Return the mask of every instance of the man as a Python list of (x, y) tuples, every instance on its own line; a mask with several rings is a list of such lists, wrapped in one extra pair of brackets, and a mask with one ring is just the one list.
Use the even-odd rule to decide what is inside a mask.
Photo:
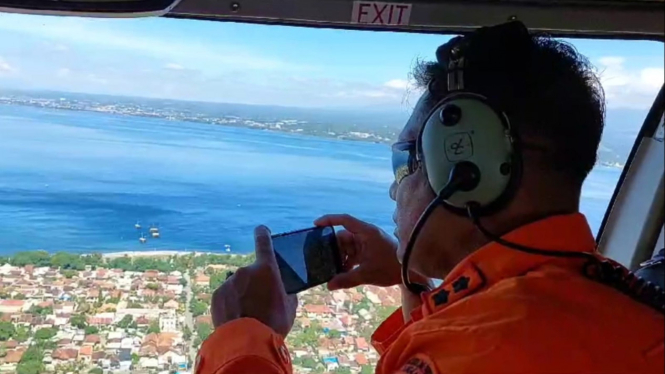
[[(584, 259), (526, 253), (490, 241), (468, 217), (437, 207), (423, 227), (410, 259), (411, 279), (445, 279), (439, 288), (416, 296), (403, 287), (403, 307), (381, 325), (371, 339), (381, 358), (376, 369), (377, 374), (541, 373), (661, 373), (665, 370), (663, 358), (663, 314), (583, 274)], [(509, 117), (523, 145), (523, 176), (512, 197), (500, 210), (483, 218), (483, 228), (510, 242), (538, 249), (572, 253), (595, 253), (596, 242), (584, 217), (578, 212), (582, 183), (595, 163), (604, 121), (604, 97), (597, 79), (587, 61), (570, 46), (544, 37), (532, 37), (528, 56), (511, 57), (511, 39), (467, 51), (466, 85), (499, 105)], [(255, 230), (257, 260), (253, 265), (238, 270), (213, 294), (212, 315), (216, 330), (201, 347), (196, 367), (196, 374), (283, 374), (293, 372), (284, 340), (294, 322), (296, 300), (283, 292), (267, 227), (260, 227)], [(397, 167), (390, 195), (396, 202), (395, 221), (399, 246), (377, 227), (346, 215), (331, 215), (320, 218), (315, 224), (345, 226), (338, 236), (347, 272), (334, 278), (328, 286), (331, 290), (367, 284), (391, 286), (401, 283), (400, 266), (408, 239), (420, 215), (435, 196), (422, 166)], [(446, 63), (421, 64), (414, 73), (417, 83), (428, 88), (417, 104), (398, 141), (415, 153), (415, 141), (432, 108), (447, 94), (431, 89), (431, 82), (446, 79)], [(456, 38), (437, 50), (437, 57), (444, 56), (464, 39)]]

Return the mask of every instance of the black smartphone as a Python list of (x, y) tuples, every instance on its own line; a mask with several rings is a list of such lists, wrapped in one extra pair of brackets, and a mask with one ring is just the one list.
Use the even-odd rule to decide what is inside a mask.
[(285, 233), (272, 236), (273, 247), (285, 289), (288, 294), (294, 294), (327, 282), (342, 271), (341, 260), (334, 229), (333, 227), (318, 227)]

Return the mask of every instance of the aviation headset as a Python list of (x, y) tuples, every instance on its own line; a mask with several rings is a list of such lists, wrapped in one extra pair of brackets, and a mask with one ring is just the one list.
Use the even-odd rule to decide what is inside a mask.
[(459, 39), (450, 46), (444, 45), (437, 50), (437, 63), (446, 70), (446, 82), (438, 82), (434, 79), (428, 85), (429, 93), (434, 97), (443, 92), (444, 96), (429, 113), (416, 141), (416, 160), (425, 171), (430, 187), (437, 196), (426, 208), (415, 225), (407, 243), (402, 263), (402, 282), (412, 293), (419, 294), (427, 290), (425, 286), (410, 282), (408, 264), (418, 235), (428, 218), (437, 206), (442, 206), (455, 213), (468, 216), (487, 238), (509, 248), (532, 254), (559, 257), (575, 257), (589, 260), (584, 268), (585, 275), (620, 290), (660, 311), (665, 311), (665, 295), (662, 290), (653, 284), (638, 279), (618, 264), (599, 260), (595, 254), (532, 248), (507, 241), (491, 233), (480, 224), (480, 217), (503, 209), (513, 196), (520, 182), (522, 171), (522, 159), (518, 136), (507, 115), (499, 105), (467, 85), (469, 79), (465, 75), (469, 48), (497, 48), (510, 44), (510, 53), (518, 54), (507, 58), (514, 62), (528, 64), (528, 50), (533, 42), (525, 25), (517, 20), (505, 24), (481, 29), (468, 37)]

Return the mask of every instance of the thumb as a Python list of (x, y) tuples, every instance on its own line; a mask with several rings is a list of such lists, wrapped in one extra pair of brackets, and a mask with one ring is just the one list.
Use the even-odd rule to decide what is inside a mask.
[(341, 289), (346, 289), (358, 286), (365, 283), (362, 278), (362, 274), (360, 268), (357, 267), (347, 272), (343, 273), (337, 275), (328, 282), (327, 286), (330, 291)]
[(270, 232), (268, 228), (264, 226), (257, 226), (254, 231), (255, 241), (255, 245), (256, 263), (265, 265), (276, 266), (276, 260), (275, 255), (273, 249), (272, 240), (270, 236)]

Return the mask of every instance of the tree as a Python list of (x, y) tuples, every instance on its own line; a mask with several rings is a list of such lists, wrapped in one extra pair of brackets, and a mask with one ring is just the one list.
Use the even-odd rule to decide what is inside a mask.
[(13, 323), (4, 321), (3, 321), (1, 322), (0, 323), (0, 341), (6, 341), (11, 338), (16, 334), (16, 329)]
[(184, 326), (183, 329), (183, 339), (188, 341), (189, 340), (191, 339), (192, 333), (189, 327), (188, 326)]
[(188, 286), (187, 285), (187, 281), (184, 277), (179, 279), (179, 284), (183, 286), (184, 287)]
[(98, 367), (97, 367), (88, 371), (88, 374), (103, 374), (103, 369)]
[(16, 332), (14, 336), (14, 339), (19, 342), (24, 342), (28, 340), (31, 336), (32, 332), (31, 332), (30, 328), (23, 326), (18, 326), (20, 327), (16, 328)]
[(301, 365), (303, 368), (314, 369), (319, 365), (319, 362), (313, 358), (308, 356), (306, 357), (304, 357), (302, 361), (302, 365)]
[(374, 374), (374, 369), (370, 366), (372, 365), (363, 365), (361, 369), (361, 370), (360, 374)]
[(41, 307), (37, 305), (33, 305), (28, 311), (28, 313), (29, 313), (36, 316), (45, 316), (53, 314), (53, 306)]
[(352, 373), (349, 367), (339, 367), (333, 371), (333, 373), (338, 374), (352, 374)]
[(200, 323), (196, 325), (197, 336), (201, 338), (202, 342), (203, 341), (213, 332), (213, 329), (211, 325), (206, 323)]
[(70, 324), (75, 327), (79, 329), (85, 329), (86, 326), (87, 328), (87, 321), (86, 317), (80, 314), (76, 314), (71, 316), (70, 320)]
[(157, 320), (152, 320), (154, 321), (151, 321), (147, 331), (147, 334), (156, 333), (160, 333), (161, 331), (159, 324)]
[(38, 361), (28, 361), (24, 362), (20, 362), (17, 366), (16, 371), (17, 374), (40, 374), (43, 370), (43, 366), (42, 362)]
[(126, 329), (134, 322), (133, 320), (133, 316), (129, 314), (126, 314), (117, 324), (117, 326), (120, 328)]
[(18, 300), (25, 300), (26, 298), (26, 296), (25, 295), (21, 293), (18, 293), (14, 295), (13, 299)]
[(190, 304), (190, 310), (192, 313), (194, 317), (196, 317), (205, 314), (208, 310), (208, 305), (205, 303), (199, 300), (193, 300)]
[(226, 272), (224, 271), (220, 271), (218, 272), (213, 272), (210, 277), (209, 284), (209, 286), (211, 290), (215, 290), (225, 282), (226, 278)]
[(328, 336), (332, 339), (338, 339), (342, 337), (342, 335), (340, 331), (333, 329), (329, 331)]
[(138, 354), (134, 353), (132, 353), (131, 356), (132, 364), (135, 365), (140, 361), (140, 358)]
[(159, 289), (159, 285), (155, 283), (148, 283), (146, 286), (146, 288), (151, 290), (156, 291)]
[(48, 340), (54, 337), (57, 333), (57, 328), (42, 328), (38, 330), (34, 333), (34, 338), (38, 340)]
[(98, 327), (94, 326), (87, 326), (85, 329), (85, 335), (90, 335), (97, 334), (99, 331)]

